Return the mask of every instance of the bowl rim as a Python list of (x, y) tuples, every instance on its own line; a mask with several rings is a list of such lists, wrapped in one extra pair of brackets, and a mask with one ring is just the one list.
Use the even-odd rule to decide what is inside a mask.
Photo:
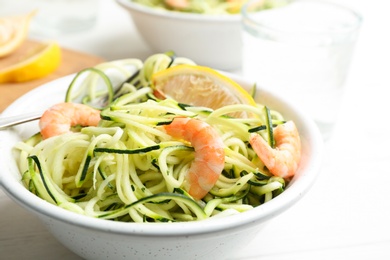
[[(258, 87), (260, 94), (271, 100), (282, 103), (290, 112), (295, 115), (305, 129), (307, 136), (305, 140), (302, 140), (309, 150), (308, 153), (316, 155), (307, 160), (306, 171), (299, 175), (299, 179), (293, 179), (283, 193), (258, 207), (236, 215), (190, 222), (160, 223), (134, 223), (110, 221), (84, 216), (64, 209), (45, 201), (31, 193), (8, 171), (12, 171), (10, 164), (4, 159), (6, 154), (5, 149), (0, 149), (0, 163), (3, 167), (3, 171), (0, 174), (0, 185), (10, 198), (41, 217), (47, 217), (79, 227), (117, 234), (144, 236), (182, 236), (197, 235), (224, 231), (250, 225), (267, 220), (282, 213), (302, 198), (312, 186), (319, 173), (322, 162), (323, 146), (323, 141), (320, 133), (314, 122), (304, 113), (296, 107), (291, 105), (288, 101), (266, 89)], [(33, 95), (37, 95), (41, 91), (64, 91), (75, 74), (71, 74), (45, 84), (29, 92), (22, 96), (13, 103), (3, 112), (1, 116), (10, 114), (14, 108)], [(243, 79), (242, 77), (227, 73), (225, 73), (240, 84), (250, 84), (248, 80)], [(7, 140), (3, 137), (16, 134), (13, 128), (5, 131), (0, 131), (0, 139)], [(58, 85), (54, 89), (53, 85)], [(13, 164), (17, 165), (14, 160)]]
[(131, 0), (115, 0), (118, 4), (126, 9), (130, 12), (135, 12), (148, 15), (151, 15), (163, 18), (170, 19), (191, 21), (208, 23), (209, 22), (221, 22), (225, 23), (230, 22), (238, 23), (241, 19), (241, 13), (233, 14), (214, 14), (216, 15), (208, 14), (186, 13), (153, 8), (136, 3)]

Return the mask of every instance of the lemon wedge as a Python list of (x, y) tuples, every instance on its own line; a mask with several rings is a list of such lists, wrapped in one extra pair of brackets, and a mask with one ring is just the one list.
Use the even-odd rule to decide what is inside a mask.
[(56, 70), (59, 66), (61, 62), (61, 49), (57, 42), (49, 42), (40, 44), (39, 44), (33, 49), (23, 57), (19, 57), (19, 61), (9, 66), (0, 69), (0, 83), (12, 83), (23, 82), (36, 79), (41, 78), (51, 73)]
[(29, 26), (31, 18), (36, 14), (35, 10), (25, 15), (14, 16), (0, 17), (0, 57), (3, 57), (11, 53), (17, 49), (26, 39), (28, 34)]
[(156, 73), (152, 75), (152, 87), (156, 90), (158, 94), (166, 97), (170, 97), (181, 103), (197, 106), (201, 106), (216, 109), (220, 108), (227, 105), (238, 104), (247, 104), (255, 106), (256, 104), (252, 96), (237, 83), (228, 77), (210, 68), (201, 66), (181, 64)]
[(236, 14), (240, 12), (242, 6), (248, 1), (246, 0), (228, 0), (227, 3), (228, 9), (227, 7), (228, 12), (232, 14)]

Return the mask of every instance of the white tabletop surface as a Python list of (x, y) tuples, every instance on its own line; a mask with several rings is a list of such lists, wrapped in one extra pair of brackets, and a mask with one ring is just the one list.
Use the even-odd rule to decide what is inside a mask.
[[(388, 116), (390, 109), (390, 76), (389, 72), (390, 64), (390, 2), (385, 0), (337, 0), (358, 10), (364, 17), (364, 21), (347, 84), (347, 90), (337, 126), (331, 139), (325, 143), (326, 155), (321, 173), (314, 186), (304, 198), (288, 211), (272, 220), (246, 249), (242, 249), (242, 259), (301, 259), (390, 259), (390, 120)], [(127, 14), (112, 0), (100, 0), (100, 10), (97, 25), (92, 29), (85, 32), (63, 35), (54, 37), (65, 47), (101, 56), (108, 60), (127, 58), (145, 58), (152, 53), (139, 36)], [(56, 241), (35, 216), (26, 211), (10, 199), (0, 189), (0, 259), (52, 259), (63, 260), (80, 258)], [(0, 6), (5, 4), (5, 0), (0, 0)]]

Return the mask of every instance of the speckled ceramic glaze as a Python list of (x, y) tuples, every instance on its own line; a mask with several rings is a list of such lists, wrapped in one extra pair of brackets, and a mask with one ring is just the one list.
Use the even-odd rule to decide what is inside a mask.
[(156, 52), (174, 51), (179, 56), (190, 58), (199, 64), (223, 70), (234, 70), (241, 68), (242, 49), (240, 15), (211, 15), (188, 13), (183, 13), (164, 10), (159, 10), (144, 6), (134, 3), (130, 0), (116, 0), (128, 12), (138, 31), (147, 44)]
[[(5, 192), (14, 200), (28, 210), (37, 215), (57, 239), (77, 254), (86, 259), (232, 259), (241, 246), (247, 244), (261, 229), (264, 224), (290, 207), (300, 199), (312, 185), (319, 172), (322, 156), (322, 139), (314, 123), (303, 113), (285, 101), (262, 88), (258, 88), (258, 101), (283, 113), (287, 119), (294, 120), (301, 134), (303, 154), (301, 163), (296, 175), (285, 191), (279, 196), (257, 208), (234, 216), (187, 223), (123, 223), (86, 217), (60, 208), (41, 199), (29, 192), (20, 182), (20, 175), (12, 152), (12, 148), (16, 142), (25, 138), (38, 131), (38, 122), (31, 122), (6, 131), (0, 131), (1, 148), (0, 153), (0, 163), (1, 167), (0, 183)], [(3, 116), (16, 115), (30, 110), (43, 109), (57, 102), (63, 100), (67, 87), (73, 75), (49, 83), (30, 92), (16, 101), (4, 112)], [(230, 76), (245, 87), (249, 89), (253, 84), (231, 75)]]

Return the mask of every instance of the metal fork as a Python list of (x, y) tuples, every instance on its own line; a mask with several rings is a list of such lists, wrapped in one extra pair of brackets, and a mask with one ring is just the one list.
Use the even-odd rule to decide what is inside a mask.
[(20, 124), (36, 120), (40, 119), (41, 115), (42, 115), (42, 111), (38, 112), (38, 111), (34, 112), (28, 113), (22, 115), (12, 116), (1, 118), (0, 119), (0, 130), (6, 129), (6, 128)]

